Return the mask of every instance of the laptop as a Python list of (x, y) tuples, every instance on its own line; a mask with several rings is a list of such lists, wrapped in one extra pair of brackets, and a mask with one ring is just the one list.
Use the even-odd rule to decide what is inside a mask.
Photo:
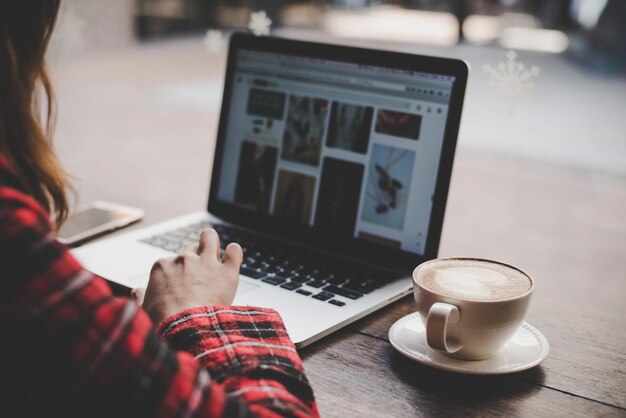
[(207, 210), (191, 214), (88, 244), (73, 250), (73, 254), (89, 270), (115, 284), (131, 288), (147, 286), (152, 264), (159, 258), (170, 257), (189, 244), (197, 242), (201, 229), (211, 226), (219, 232), (223, 245), (237, 241), (245, 249), (240, 282), (234, 304), (275, 308), (282, 316), (290, 336), (298, 349), (411, 293), (413, 269), (419, 264), (437, 256), (468, 72), (466, 64), (457, 60), (234, 33), (231, 39)]

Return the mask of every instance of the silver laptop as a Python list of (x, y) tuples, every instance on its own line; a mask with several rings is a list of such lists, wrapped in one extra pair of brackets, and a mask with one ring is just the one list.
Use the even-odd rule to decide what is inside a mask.
[(411, 272), (419, 263), (437, 256), (467, 76), (467, 67), (462, 61), (282, 39), (235, 34), (231, 38), (223, 99), (207, 211), (197, 212), (80, 247), (72, 251), (87, 269), (116, 284), (131, 288), (147, 286), (151, 265), (159, 258), (171, 256), (198, 239), (200, 230), (211, 225), (219, 231), (223, 244), (239, 242), (245, 252), (235, 304), (272, 307), (282, 315), (291, 338), (300, 348), (412, 292)]

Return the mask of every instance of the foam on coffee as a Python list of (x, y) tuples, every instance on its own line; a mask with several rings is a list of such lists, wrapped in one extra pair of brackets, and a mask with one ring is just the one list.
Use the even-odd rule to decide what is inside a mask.
[(482, 301), (506, 300), (526, 293), (531, 287), (531, 280), (523, 273), (516, 269), (502, 264), (485, 261), (468, 259), (445, 259), (428, 263), (417, 270), (416, 280), (425, 288), (435, 293), (454, 298)]

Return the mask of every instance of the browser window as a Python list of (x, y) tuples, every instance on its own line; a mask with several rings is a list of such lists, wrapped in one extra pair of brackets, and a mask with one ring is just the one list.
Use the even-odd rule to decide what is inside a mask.
[(287, 220), (419, 254), (424, 251), (451, 93), (454, 78), (435, 74), (428, 74), (396, 69), (244, 50), (239, 52), (233, 83), (226, 140), (218, 190), (219, 200)]

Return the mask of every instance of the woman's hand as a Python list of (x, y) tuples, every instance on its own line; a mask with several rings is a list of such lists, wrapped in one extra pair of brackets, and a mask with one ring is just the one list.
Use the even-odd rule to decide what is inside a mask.
[[(206, 229), (201, 232), (199, 244), (191, 245), (175, 257), (160, 259), (154, 265), (150, 274), (149, 282), (143, 298), (143, 307), (148, 313), (156, 325), (167, 317), (187, 309), (201, 306), (232, 305), (239, 281), (239, 270), (243, 257), (243, 251), (238, 244), (231, 243), (225, 248), (223, 260), (220, 256), (220, 246), (219, 237), (216, 231), (212, 229)], [(142, 292), (138, 291), (134, 294), (140, 301)]]

